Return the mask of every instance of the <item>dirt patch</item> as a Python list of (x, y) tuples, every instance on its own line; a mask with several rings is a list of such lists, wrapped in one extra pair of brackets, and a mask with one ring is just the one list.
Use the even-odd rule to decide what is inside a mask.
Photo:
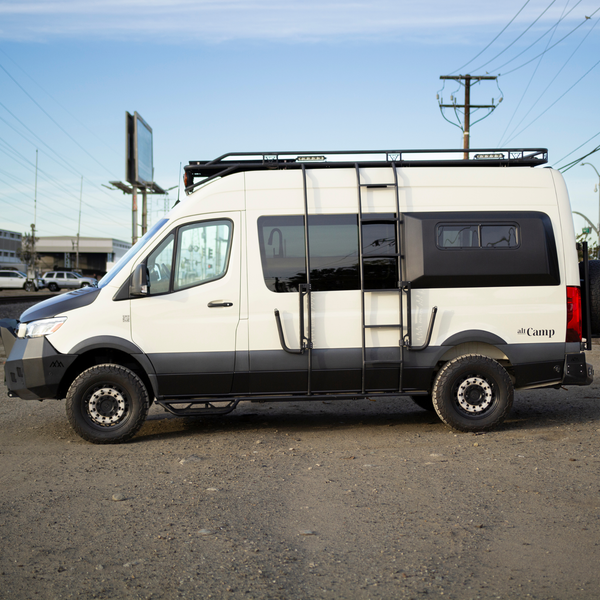
[[(600, 390), (597, 383), (589, 388), (517, 392), (513, 413), (499, 430), (483, 435), (457, 434), (407, 399), (276, 404), (245, 404), (226, 417), (177, 419), (154, 406), (139, 434), (128, 444), (104, 447), (85, 443), (68, 427), (63, 401), (27, 402), (9, 399), (0, 385), (0, 553), (1, 563), (0, 598), (194, 598), (269, 599), (344, 598), (371, 599), (443, 597), (456, 598), (598, 598), (600, 556)], [(600, 371), (600, 353), (597, 347), (587, 357)]]

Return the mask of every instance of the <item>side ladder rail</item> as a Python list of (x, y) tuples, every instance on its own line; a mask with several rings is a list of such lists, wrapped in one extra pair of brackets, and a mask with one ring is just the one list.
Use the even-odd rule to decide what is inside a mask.
[[(404, 288), (402, 280), (402, 247), (398, 181), (395, 163), (392, 162), (394, 177), (394, 182), (389, 184), (365, 184), (361, 183), (360, 166), (357, 162), (355, 166), (357, 176), (359, 236), (359, 268), (361, 292), (361, 355), (362, 359), (361, 380), (361, 393), (366, 393), (366, 374), (368, 366), (380, 364), (397, 365), (399, 369), (398, 391), (403, 392), (402, 380), (403, 376), (404, 348), (403, 333), (404, 329), (403, 316), (403, 298)], [(395, 256), (397, 263), (397, 270), (398, 276), (397, 287), (392, 289), (365, 289), (364, 267), (363, 224), (370, 220), (363, 218), (362, 187), (373, 189), (384, 189), (395, 188), (396, 217), (392, 219), (385, 219), (385, 223), (394, 223), (397, 244)], [(367, 360), (366, 329), (398, 329), (400, 334), (399, 345), (400, 356), (398, 361), (386, 360)], [(391, 292), (398, 293), (399, 309), (399, 322), (388, 324), (373, 324), (367, 323), (365, 293), (389, 293)], [(389, 258), (394, 255), (385, 254), (380, 256), (370, 255), (366, 258)]]
[(313, 348), (312, 335), (312, 308), (310, 270), (309, 219), (306, 170), (305, 165), (302, 165), (303, 186), (304, 196), (304, 225), (305, 247), (305, 259), (306, 281), (305, 293), (300, 285), (300, 311), (304, 310), (302, 299), (304, 294), (306, 296), (307, 310), (307, 328), (308, 334), (304, 330), (301, 335), (301, 345), (308, 350), (307, 387), (307, 394), (312, 395), (312, 352)]

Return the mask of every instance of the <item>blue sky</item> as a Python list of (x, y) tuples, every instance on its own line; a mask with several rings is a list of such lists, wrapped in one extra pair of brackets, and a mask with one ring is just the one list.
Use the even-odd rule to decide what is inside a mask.
[[(500, 75), (497, 81), (486, 81), (472, 87), (472, 103), (487, 104), (504, 98), (495, 112), (471, 128), (471, 147), (548, 147), (551, 165), (560, 166), (587, 153), (600, 144), (600, 26), (600, 0), (507, 0), (502, 3), (430, 0), (413, 1), (211, 0), (0, 0), (0, 228), (25, 232), (33, 221), (36, 148), (38, 153), (37, 229), (40, 235), (77, 235), (81, 176), (83, 180), (81, 235), (131, 240), (131, 197), (102, 187), (110, 180), (125, 180), (125, 111), (137, 112), (153, 127), (155, 180), (164, 189), (179, 184), (180, 163), (213, 158), (227, 151), (254, 151), (446, 148), (462, 147), (462, 132), (442, 118), (435, 95), (440, 92), (446, 104), (454, 94), (462, 104), (463, 91), (456, 82), (441, 82), (440, 74)], [(590, 166), (577, 166), (565, 173), (573, 208), (598, 222), (598, 178)], [(175, 188), (166, 199), (159, 195), (150, 200), (150, 222), (160, 218), (178, 196)], [(586, 159), (600, 171), (600, 151)]]

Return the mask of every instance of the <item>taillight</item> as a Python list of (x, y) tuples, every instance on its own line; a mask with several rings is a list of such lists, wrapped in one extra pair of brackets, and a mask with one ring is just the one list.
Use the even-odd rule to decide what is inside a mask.
[(581, 342), (582, 338), (582, 319), (581, 296), (580, 288), (568, 286), (567, 289), (567, 319), (566, 342)]

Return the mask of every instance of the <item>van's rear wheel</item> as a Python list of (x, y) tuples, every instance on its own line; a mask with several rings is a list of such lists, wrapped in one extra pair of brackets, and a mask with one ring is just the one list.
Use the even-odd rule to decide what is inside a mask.
[(495, 360), (479, 355), (465, 355), (447, 362), (439, 372), (434, 382), (432, 397), (436, 412), (443, 421), (456, 430), (470, 432), (490, 430), (501, 423), (511, 411), (514, 395), (513, 384), (506, 370)]
[(147, 390), (143, 382), (133, 371), (119, 365), (103, 364), (88, 369), (78, 376), (69, 388), (66, 401), (67, 417), (72, 427), (83, 439), (98, 444), (121, 443), (133, 437), (145, 420), (149, 407), (149, 399)]

